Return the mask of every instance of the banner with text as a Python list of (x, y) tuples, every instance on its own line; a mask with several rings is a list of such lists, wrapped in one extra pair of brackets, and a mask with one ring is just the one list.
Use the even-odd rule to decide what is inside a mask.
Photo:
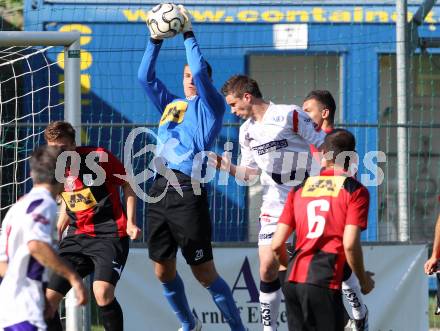
[[(365, 298), (369, 311), (370, 331), (387, 330), (428, 330), (428, 279), (423, 272), (423, 265), (427, 257), (427, 250), (425, 245), (397, 245), (381, 246), (364, 246), (365, 266), (375, 273), (376, 289)], [(162, 293), (162, 286), (156, 278), (146, 249), (131, 249), (127, 263), (117, 287), (117, 297), (123, 308), (125, 326), (126, 330), (160, 331), (177, 330), (180, 326)], [(257, 247), (254, 248), (214, 248), (214, 259), (218, 272), (228, 283), (232, 289), (234, 298), (240, 310), (242, 319), (249, 330), (262, 330), (259, 309), (259, 280)], [(191, 307), (208, 331), (227, 330), (228, 327), (207, 290), (200, 286), (193, 276), (189, 267), (179, 253), (177, 261), (177, 269), (185, 284), (185, 290)], [(287, 317), (283, 302), (278, 321), (280, 331), (287, 331)]]

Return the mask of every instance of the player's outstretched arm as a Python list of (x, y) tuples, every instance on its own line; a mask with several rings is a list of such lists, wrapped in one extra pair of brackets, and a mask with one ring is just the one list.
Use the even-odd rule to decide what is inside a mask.
[(0, 276), (2, 279), (5, 275), (8, 267), (8, 263), (4, 261), (0, 261)]
[(358, 278), (360, 283), (362, 293), (367, 294), (373, 290), (375, 283), (372, 277), (375, 274), (368, 271), (365, 271), (363, 257), (362, 249), (360, 240), (361, 228), (356, 225), (347, 224), (344, 231), (343, 238), (343, 244), (347, 262), (350, 267), (355, 274)]
[(67, 279), (71, 285), (75, 290), (75, 292), (78, 304), (82, 305), (86, 304), (88, 300), (87, 296), (87, 292), (81, 279), (79, 275), (58, 256), (49, 244), (42, 241), (36, 240), (32, 240), (28, 242), (28, 247), (31, 255), (42, 265), (53, 270), (54, 272)]
[(241, 154), (241, 158), (240, 165), (236, 165), (231, 162), (230, 155), (226, 152), (221, 156), (211, 152), (208, 154), (209, 158), (208, 161), (210, 165), (219, 169), (227, 172), (231, 175), (247, 184), (251, 184), (259, 178), (257, 177), (261, 174), (261, 170), (255, 161), (250, 147), (249, 142), (246, 138), (246, 130), (243, 125), (240, 128), (239, 139)]
[(163, 112), (167, 104), (168, 104), (178, 97), (169, 92), (165, 85), (156, 77), (156, 64), (158, 55), (163, 41), (152, 35), (149, 41), (138, 70), (138, 79), (145, 91), (147, 95), (161, 114)]
[(182, 14), (185, 18), (185, 23), (182, 32), (184, 36), (184, 45), (185, 45), (187, 61), (191, 71), (194, 83), (196, 87), (198, 95), (213, 113), (217, 116), (223, 116), (225, 109), (225, 105), (223, 97), (217, 90), (213, 84), (212, 80), (208, 73), (207, 64), (202, 54), (193, 32), (192, 30), (191, 17), (189, 13), (184, 6), (179, 5), (179, 8)]
[(6, 252), (6, 245), (7, 241), (5, 228), (1, 228), (0, 231), (0, 277), (2, 277), (3, 278), (6, 272), (8, 265), (8, 258)]
[(3, 278), (6, 273), (6, 271), (8, 267), (8, 263), (7, 248), (6, 246), (8, 241), (7, 239), (7, 235), (6, 224), (8, 223), (6, 217), (3, 222), (3, 226), (0, 230), (0, 277)]
[(440, 257), (440, 215), (439, 213), (435, 228), (434, 242), (433, 247), (432, 254), (431, 256), (425, 264), (424, 267), (425, 273), (429, 275), (436, 271), (437, 271), (437, 263)]
[(127, 216), (127, 233), (132, 240), (139, 239), (141, 234), (141, 230), (137, 227), (136, 220), (136, 195), (129, 183), (125, 182), (122, 187), (123, 189), (126, 206)]
[(213, 167), (227, 172), (231, 175), (242, 181), (246, 182), (250, 182), (256, 179), (261, 172), (261, 170), (257, 168), (253, 168), (245, 166), (237, 165), (233, 164), (230, 159), (228, 155), (224, 154), (220, 156), (212, 152), (208, 153), (208, 164)]

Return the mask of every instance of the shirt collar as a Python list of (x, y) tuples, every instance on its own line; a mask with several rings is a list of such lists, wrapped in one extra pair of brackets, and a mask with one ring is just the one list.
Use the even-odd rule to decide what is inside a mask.
[(30, 190), (32, 191), (30, 192), (46, 193), (44, 194), (51, 195), (50, 191), (47, 188), (43, 187), (39, 186), (41, 187), (34, 187)]
[(321, 170), (320, 175), (323, 176), (338, 176), (340, 175), (348, 177), (349, 176), (347, 172), (347, 171), (339, 169), (332, 169), (334, 168), (326, 169), (325, 168)]
[(321, 127), (321, 128), (326, 134), (330, 134), (334, 129), (335, 128), (327, 128), (325, 129)]

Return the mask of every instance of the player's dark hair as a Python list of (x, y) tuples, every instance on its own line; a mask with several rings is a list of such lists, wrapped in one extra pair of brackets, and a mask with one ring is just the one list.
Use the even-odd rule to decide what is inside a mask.
[(256, 81), (248, 76), (244, 75), (234, 75), (227, 80), (224, 84), (221, 90), (224, 96), (231, 95), (240, 98), (246, 93), (248, 93), (257, 98), (262, 98), (262, 94)]
[(322, 104), (325, 108), (329, 110), (329, 118), (332, 123), (334, 122), (335, 113), (336, 109), (336, 104), (334, 99), (331, 93), (327, 90), (313, 90), (308, 94), (304, 100), (305, 101), (311, 100), (315, 100)]
[(44, 137), (47, 143), (48, 142), (52, 142), (65, 138), (69, 139), (72, 143), (75, 143), (75, 130), (71, 124), (67, 122), (63, 121), (54, 121), (49, 124), (46, 128), (44, 133)]
[(56, 169), (56, 165), (58, 156), (62, 153), (63, 149), (59, 147), (53, 146), (44, 145), (37, 148), (31, 155), (30, 160), (29, 159), (33, 183), (36, 184), (48, 184), (53, 185), (57, 183), (55, 173)]
[[(333, 155), (328, 155), (330, 156), (325, 159), (330, 160), (334, 163), (338, 163), (343, 161), (343, 166), (345, 170), (348, 170), (350, 163), (350, 154), (354, 155), (356, 143), (355, 138), (353, 134), (347, 130), (343, 129), (335, 129), (330, 133), (326, 136), (323, 145), (323, 149), (325, 153), (333, 152)], [(342, 156), (345, 159), (341, 159)]]
[[(205, 60), (204, 63), (205, 61), (207, 69), (208, 75), (211, 79), (212, 77), (213, 71), (211, 66), (208, 62), (208, 61)], [(189, 64), (185, 64), (185, 68), (187, 66), (189, 66)]]

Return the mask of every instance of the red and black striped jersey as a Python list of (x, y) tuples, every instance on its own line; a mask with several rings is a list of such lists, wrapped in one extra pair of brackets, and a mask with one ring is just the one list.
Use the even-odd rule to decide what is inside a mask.
[(369, 194), (367, 189), (355, 179), (342, 172), (336, 172), (332, 170), (323, 170), (320, 175), (307, 178), (302, 184), (294, 188), (289, 194), (282, 214), (279, 221), (292, 227), (296, 232), (296, 244), (294, 256), (289, 264), (288, 279), (292, 282), (312, 284), (332, 289), (340, 289), (346, 262), (343, 243), (344, 226), (349, 224), (359, 226), (363, 231), (367, 226), (369, 203)]
[[(127, 236), (126, 230), (127, 220), (120, 198), (119, 187), (125, 183), (125, 180), (117, 176), (120, 175), (125, 176), (125, 169), (121, 162), (112, 154), (107, 149), (96, 147), (77, 147), (76, 150), (80, 157), (79, 171), (78, 176), (74, 176), (71, 166), (66, 169), (66, 181), (64, 187), (64, 192), (61, 194), (66, 206), (67, 213), (70, 219), (70, 223), (67, 235), (72, 235), (85, 234), (94, 237), (123, 237)], [(90, 168), (86, 163), (86, 157), (91, 153), (95, 165)], [(105, 180), (101, 181), (99, 177), (104, 175)], [(97, 164), (102, 169), (96, 169)]]

